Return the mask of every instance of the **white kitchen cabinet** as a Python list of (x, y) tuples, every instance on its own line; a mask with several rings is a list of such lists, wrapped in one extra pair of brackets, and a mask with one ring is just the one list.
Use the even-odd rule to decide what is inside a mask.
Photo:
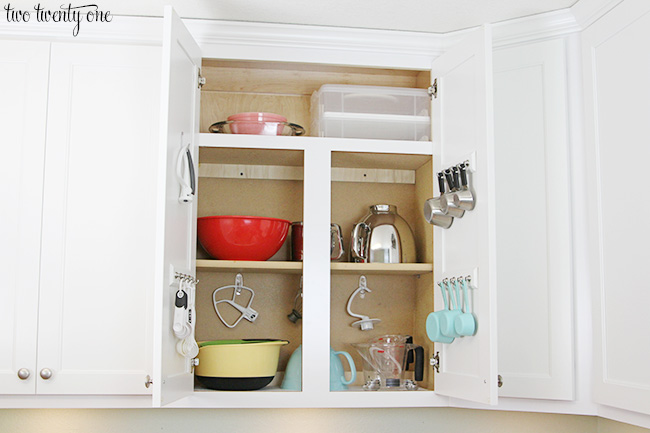
[[(158, 111), (150, 108), (158, 105), (160, 50), (155, 47), (120, 46), (88, 44), (2, 42), (16, 52), (37, 55), (27, 68), (17, 59), (2, 66), (3, 82), (15, 95), (11, 106), (2, 106), (10, 141), (9, 152), (16, 164), (9, 166), (7, 192), (17, 205), (5, 210), (10, 224), (5, 226), (3, 205), (3, 231), (12, 230), (6, 249), (3, 241), (3, 269), (10, 284), (3, 287), (3, 294), (10, 299), (8, 313), (1, 316), (11, 336), (3, 351), (3, 368), (11, 371), (3, 376), (3, 385), (13, 376), (15, 383), (2, 387), (1, 393), (125, 395), (150, 393), (145, 384), (152, 371), (152, 339), (156, 201), (153, 192), (156, 185), (158, 145)], [(16, 369), (29, 369), (29, 377), (21, 382)]]
[(570, 203), (569, 134), (566, 51), (566, 40), (562, 38), (496, 50), (494, 54), (495, 85), (494, 89), (495, 111), (496, 207), (498, 288), (499, 375), (504, 379), (498, 395), (505, 397), (574, 400), (574, 346), (571, 223)]
[[(432, 71), (440, 92), (432, 103), (434, 142), (401, 142), (373, 140), (199, 134), (198, 118), (200, 51), (179, 19), (168, 9), (165, 21), (163, 112), (169, 114), (162, 129), (167, 136), (165, 191), (161, 191), (166, 207), (159, 235), (165, 240), (164, 257), (158, 256), (157, 270), (160, 294), (155, 304), (160, 313), (155, 352), (154, 404), (163, 406), (250, 407), (446, 406), (446, 395), (495, 404), (497, 393), (494, 240), (494, 201), (491, 96), (491, 39), (486, 29), (467, 36), (457, 49), (451, 49), (433, 63), (432, 70), (411, 72), (415, 87), (429, 87)], [(177, 354), (171, 328), (175, 272), (190, 273), (211, 286), (198, 288), (197, 301), (213, 291), (218, 281), (231, 279), (235, 272), (253, 275), (261, 270), (281, 279), (295, 292), (299, 273), (304, 277), (303, 328), (296, 334), (303, 346), (303, 387), (301, 392), (285, 392), (273, 387), (258, 392), (236, 393), (210, 391), (194, 387), (190, 363)], [(336, 344), (340, 325), (332, 308), (338, 282), (369, 273), (386, 280), (406, 273), (404, 291), (418, 292), (423, 302), (410, 325), (411, 332), (423, 338), (427, 307), (433, 308), (434, 280), (461, 274), (473, 276), (472, 306), (480, 324), (477, 335), (456, 340), (455, 344), (430, 346), (428, 356), (440, 353), (441, 373), (417, 392), (365, 392), (356, 387), (346, 392), (329, 392), (329, 346)], [(248, 177), (250, 164), (295, 167), (302, 196), (290, 206), (291, 219), (303, 218), (305, 262), (232, 263), (195, 258), (195, 202), (179, 202), (181, 186), (177, 178), (177, 166), (188, 163), (181, 151), (188, 144), (200, 166), (198, 172), (206, 171), (205, 164), (242, 165), (241, 176)], [(331, 264), (327, 252), (330, 221), (341, 196), (335, 191), (333, 169), (401, 169), (413, 170), (417, 179), (408, 194), (414, 210), (410, 223), (421, 231), (425, 252), (414, 266), (376, 267), (359, 264)], [(469, 159), (473, 186), (478, 195), (478, 206), (446, 233), (422, 223), (421, 203), (433, 195), (434, 172)], [(263, 209), (286, 209), (272, 193), (258, 201), (242, 193), (249, 188), (242, 180), (234, 189), (221, 191), (203, 179), (198, 187), (199, 216), (206, 200), (216, 202), (213, 209), (223, 209), (221, 201), (233, 204), (225, 213), (241, 214)], [(251, 61), (203, 60), (203, 75), (213, 63), (221, 74), (207, 78), (219, 81), (241, 80), (258, 72)], [(299, 67), (297, 58), (286, 57), (278, 69), (312, 72), (319, 66)], [(220, 120), (215, 114), (224, 104), (245, 111), (254, 111), (225, 98), (216, 105), (208, 122)], [(359, 218), (365, 210), (351, 200), (345, 218)], [(209, 320), (211, 305), (202, 313), (197, 303), (197, 339), (202, 320)], [(262, 106), (267, 82), (256, 85), (257, 101)], [(263, 63), (259, 70), (273, 69), (273, 62)], [(352, 68), (341, 67), (340, 75), (351, 74)], [(213, 335), (231, 335), (212, 329)], [(322, 68), (335, 75), (337, 68)], [(369, 191), (383, 187), (368, 184)], [(361, 180), (349, 188), (361, 188)], [(439, 256), (434, 263), (434, 244)], [(237, 75), (238, 68), (251, 69)], [(247, 95), (234, 95), (240, 102)], [(270, 104), (283, 104), (281, 97)], [(198, 274), (210, 268), (211, 274)]]
[[(645, 1), (626, 0), (586, 30), (582, 34), (583, 51), (585, 118), (585, 136), (589, 230), (589, 264), (591, 271), (587, 277), (592, 290), (594, 321), (594, 400), (604, 405), (650, 414), (650, 371), (646, 362), (650, 357), (650, 315), (646, 312), (650, 301), (647, 279), (642, 271), (647, 265), (647, 248), (650, 238), (647, 222), (650, 217), (650, 204), (638, 195), (647, 181), (642, 164), (650, 158), (650, 149), (647, 144), (650, 133), (648, 119), (650, 115), (650, 85), (647, 78), (650, 73), (650, 61), (646, 53), (650, 36), (650, 5)], [(625, 213), (612, 205), (615, 196), (617, 203), (626, 205)]]
[(0, 271), (3, 276), (0, 290), (2, 301), (0, 308), (0, 327), (3, 331), (0, 338), (0, 392), (15, 394), (31, 394), (35, 393), (39, 281), (43, 170), (44, 161), (49, 57), (49, 42), (0, 41), (0, 92), (3, 96), (0, 102), (0, 131), (5, 164), (1, 173), (4, 202), (0, 209)]

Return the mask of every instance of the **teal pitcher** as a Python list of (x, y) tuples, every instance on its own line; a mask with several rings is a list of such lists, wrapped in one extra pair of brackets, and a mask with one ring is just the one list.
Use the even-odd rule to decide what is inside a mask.
[[(330, 347), (330, 391), (340, 391), (348, 389), (347, 385), (349, 385), (356, 380), (356, 368), (353, 360), (349, 353), (342, 351), (335, 351)], [(345, 372), (341, 361), (339, 355), (344, 356), (347, 360), (350, 367), (351, 375), (349, 380), (345, 380)]]

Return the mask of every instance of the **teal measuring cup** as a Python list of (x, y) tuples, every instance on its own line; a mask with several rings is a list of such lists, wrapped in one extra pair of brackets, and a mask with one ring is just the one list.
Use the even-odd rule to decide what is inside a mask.
[[(466, 277), (462, 279), (464, 312), (457, 316), (454, 321), (454, 326), (456, 333), (462, 336), (473, 336), (476, 332), (476, 321), (474, 315), (470, 311), (469, 307), (470, 303), (469, 301), (468, 286), (471, 277)], [(457, 284), (461, 278), (456, 280)]]
[(439, 287), (440, 287), (444, 304), (444, 310), (433, 312), (428, 315), (426, 321), (426, 329), (427, 337), (433, 342), (443, 343), (448, 344), (453, 342), (454, 338), (444, 335), (441, 330), (440, 319), (443, 313), (449, 309), (449, 305), (442, 282), (438, 282)]
[(453, 305), (453, 309), (446, 310), (440, 317), (440, 322), (441, 332), (445, 337), (456, 338), (461, 336), (455, 329), (454, 324), (456, 317), (463, 313), (460, 307), (460, 292), (458, 289), (456, 278), (452, 277), (451, 279), (443, 279), (443, 285), (446, 289), (449, 295), (450, 302), (450, 306)]

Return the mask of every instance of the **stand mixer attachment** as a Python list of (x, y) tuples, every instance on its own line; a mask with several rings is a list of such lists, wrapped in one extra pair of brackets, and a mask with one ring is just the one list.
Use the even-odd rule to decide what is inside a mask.
[[(217, 288), (213, 293), (213, 302), (216, 314), (224, 325), (229, 328), (233, 328), (244, 318), (252, 323), (258, 318), (258, 312), (251, 308), (255, 293), (253, 290), (243, 285), (243, 276), (237, 273), (236, 278), (235, 285), (229, 285)], [(230, 324), (224, 319), (219, 310), (218, 305), (224, 303), (230, 305), (241, 313), (234, 323)], [(217, 300), (217, 293), (223, 290), (227, 290), (232, 288), (233, 292), (232, 299), (227, 299)], [(236, 302), (237, 298), (242, 294), (242, 291), (246, 291), (250, 293), (250, 297), (246, 306), (242, 305)]]

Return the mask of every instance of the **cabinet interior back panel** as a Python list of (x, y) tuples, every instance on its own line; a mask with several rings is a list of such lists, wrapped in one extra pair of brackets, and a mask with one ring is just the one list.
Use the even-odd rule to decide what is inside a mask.
[[(290, 354), (302, 343), (302, 321), (292, 323), (287, 316), (291, 313), (300, 285), (300, 274), (242, 273), (244, 285), (255, 292), (251, 306), (259, 315), (253, 323), (243, 319), (232, 329), (224, 325), (217, 316), (213, 302), (213, 294), (217, 288), (234, 284), (236, 273), (228, 272), (199, 272), (198, 277), (200, 281), (196, 293), (196, 308), (197, 318), (196, 337), (197, 341), (224, 339), (239, 339), (243, 338), (258, 339), (268, 338), (289, 340), (290, 344), (281, 348), (278, 370), (284, 371)], [(227, 323), (233, 324), (240, 314), (235, 309), (222, 302), (219, 306), (219, 312)], [(223, 290), (216, 293), (216, 300), (231, 299), (233, 290)], [(244, 290), (238, 303), (247, 303), (250, 297)]]
[(202, 70), (207, 83), (202, 87), (201, 102), (201, 119), (200, 132), (208, 132), (209, 125), (226, 119), (230, 115), (242, 112), (271, 112), (286, 116), (289, 122), (298, 124), (306, 129), (306, 135), (310, 135), (311, 116), (310, 111), (310, 99), (312, 94), (325, 84), (334, 84), (416, 88), (425, 88), (429, 86), (428, 73), (410, 70), (396, 70), (273, 62), (236, 61), (204, 60)]
[[(353, 226), (363, 218), (369, 211), (369, 207), (376, 204), (389, 204), (397, 206), (397, 213), (406, 220), (413, 231), (420, 219), (424, 219), (421, 210), (421, 206), (415, 198), (415, 185), (403, 184), (374, 184), (347, 182), (332, 182), (332, 222), (341, 226), (346, 254), (345, 261), (349, 259), (350, 242)], [(419, 257), (424, 257), (425, 244), (416, 240), (418, 262), (422, 262)]]
[[(302, 221), (303, 197), (303, 181), (240, 179), (229, 179), (199, 178), (198, 217), (217, 215), (239, 215), (258, 216), (284, 219), (292, 221)], [(285, 242), (281, 249), (269, 260), (290, 260), (289, 242)], [(206, 254), (199, 245), (198, 258), (207, 258)]]

